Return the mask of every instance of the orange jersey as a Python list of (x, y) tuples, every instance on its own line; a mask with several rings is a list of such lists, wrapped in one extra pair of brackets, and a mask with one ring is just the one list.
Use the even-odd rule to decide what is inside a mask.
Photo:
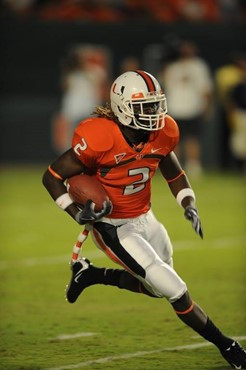
[(171, 152), (177, 144), (179, 139), (179, 132), (177, 124), (168, 114), (165, 119), (165, 125), (163, 129), (151, 133), (148, 141), (140, 152), (135, 151), (127, 142), (121, 132), (119, 127), (115, 122), (105, 118), (93, 117), (81, 122), (75, 130), (72, 143), (72, 147), (78, 158), (82, 162), (86, 168), (91, 170), (102, 184), (113, 204), (113, 210), (109, 218), (129, 218), (136, 217), (148, 211), (150, 207), (151, 191), (151, 179), (158, 167), (160, 160)]

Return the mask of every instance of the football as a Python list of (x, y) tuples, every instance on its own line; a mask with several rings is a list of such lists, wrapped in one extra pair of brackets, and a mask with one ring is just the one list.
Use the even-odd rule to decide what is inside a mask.
[(91, 199), (95, 204), (95, 210), (99, 212), (102, 208), (104, 200), (110, 200), (106, 192), (101, 183), (97, 180), (95, 176), (91, 176), (84, 174), (80, 174), (82, 175), (77, 175), (72, 177), (67, 180), (67, 188), (68, 192), (76, 204), (80, 205), (84, 205), (87, 200)]

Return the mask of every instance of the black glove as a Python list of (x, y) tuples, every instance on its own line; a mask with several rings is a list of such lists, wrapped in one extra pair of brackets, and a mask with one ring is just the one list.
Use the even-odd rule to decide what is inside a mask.
[(112, 210), (112, 202), (110, 201), (105, 201), (103, 202), (103, 206), (101, 210), (97, 212), (94, 210), (95, 206), (95, 204), (92, 200), (88, 199), (83, 209), (76, 214), (75, 219), (78, 223), (82, 225), (87, 223), (89, 222), (93, 222), (97, 220), (106, 215), (110, 214)]
[(187, 220), (191, 221), (192, 226), (196, 233), (198, 233), (203, 240), (203, 232), (200, 219), (198, 213), (197, 209), (191, 206), (187, 206), (185, 210), (184, 215)]

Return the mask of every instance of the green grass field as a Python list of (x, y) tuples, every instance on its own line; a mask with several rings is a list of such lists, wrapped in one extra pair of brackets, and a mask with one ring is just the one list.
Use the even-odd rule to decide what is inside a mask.
[[(192, 369), (229, 369), (214, 345), (203, 346), (206, 342), (178, 320), (167, 300), (155, 299), (110, 287), (96, 286), (88, 288), (73, 306), (64, 300), (64, 289), (70, 278), (69, 261), (73, 245), (81, 228), (54, 204), (41, 183), (42, 173), (46, 168), (28, 168), (1, 168), (0, 175), (1, 210), (0, 215), (1, 249), (0, 256), (1, 295), (0, 314), (1, 345), (0, 350), (0, 369), (8, 370), (27, 369), (33, 370), (38, 369), (115, 369), (119, 370)], [(172, 197), (165, 183), (158, 174), (153, 182), (153, 209), (159, 219), (165, 224), (173, 241), (175, 269), (186, 282), (195, 301), (201, 305), (211, 318), (225, 333), (234, 337), (244, 337), (240, 342), (246, 347), (246, 213), (245, 180), (236, 175), (208, 174), (201, 179), (192, 181), (203, 225), (205, 237), (203, 241), (199, 239), (183, 216), (183, 212)], [(114, 265), (92, 244), (90, 237), (84, 247), (84, 254), (96, 265), (109, 267)], [(201, 347), (188, 347), (202, 343)]]

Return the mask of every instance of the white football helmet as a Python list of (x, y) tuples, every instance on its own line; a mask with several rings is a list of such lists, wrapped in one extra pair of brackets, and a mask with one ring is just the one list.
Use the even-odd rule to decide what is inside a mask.
[(123, 73), (113, 82), (110, 94), (111, 108), (120, 123), (135, 129), (140, 129), (148, 131), (153, 131), (162, 129), (165, 124), (165, 116), (167, 113), (167, 104), (165, 95), (161, 89), (159, 82), (150, 74), (144, 71), (137, 70)]

